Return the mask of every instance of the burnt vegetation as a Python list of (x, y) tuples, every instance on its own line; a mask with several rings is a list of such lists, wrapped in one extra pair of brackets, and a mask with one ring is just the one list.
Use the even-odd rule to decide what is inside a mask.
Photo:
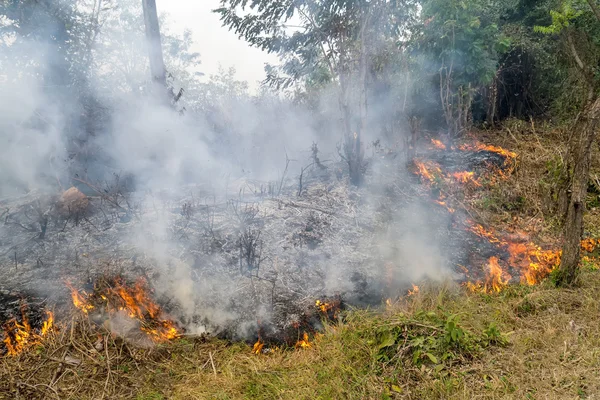
[(61, 0), (53, 1), (0, 1), (0, 92), (12, 94), (0, 99), (0, 398), (151, 398), (587, 398), (600, 391), (597, 369), (598, 328), (600, 179), (597, 139), (600, 117), (600, 5), (594, 0), (453, 0), (353, 1), (221, 0), (212, 15), (249, 45), (278, 57), (278, 64), (267, 64), (260, 90), (251, 90), (230, 68), (204, 78), (192, 34), (157, 13), (156, 0)]

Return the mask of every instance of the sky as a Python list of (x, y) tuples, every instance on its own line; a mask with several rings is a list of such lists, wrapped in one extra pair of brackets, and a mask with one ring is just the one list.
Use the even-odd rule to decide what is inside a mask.
[(202, 64), (201, 71), (208, 76), (217, 72), (220, 64), (226, 69), (232, 66), (237, 70), (237, 79), (247, 81), (252, 91), (257, 89), (261, 80), (265, 78), (264, 63), (277, 63), (277, 57), (266, 53), (258, 49), (250, 47), (246, 42), (238, 38), (236, 34), (221, 26), (219, 16), (211, 11), (219, 6), (219, 0), (156, 0), (158, 12), (169, 14), (173, 30), (182, 31), (186, 28), (192, 30), (195, 43), (194, 50), (200, 53)]

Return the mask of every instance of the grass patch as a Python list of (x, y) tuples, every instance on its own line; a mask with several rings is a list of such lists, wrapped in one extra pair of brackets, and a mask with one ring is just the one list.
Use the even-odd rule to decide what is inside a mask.
[[(570, 290), (553, 288), (543, 285), (534, 288), (515, 286), (498, 295), (467, 295), (455, 288), (447, 288), (426, 290), (382, 312), (355, 310), (348, 314), (343, 324), (328, 327), (325, 334), (314, 341), (311, 348), (298, 351), (283, 351), (268, 355), (252, 355), (248, 346), (238, 345), (215, 348), (216, 375), (211, 368), (200, 369), (194, 373), (176, 373), (180, 378), (173, 383), (170, 399), (274, 399), (384, 399), (388, 398), (439, 399), (456, 398), (556, 399), (583, 398), (600, 391), (600, 324), (597, 317), (600, 311), (600, 275), (596, 271), (585, 270), (580, 288)], [(205, 363), (206, 353), (187, 354), (196, 358), (198, 366)], [(178, 369), (175, 363), (168, 368)]]
[(267, 354), (252, 354), (250, 345), (205, 338), (187, 338), (149, 349), (136, 349), (104, 334), (104, 347), (97, 352), (98, 334), (82, 319), (73, 332), (65, 328), (40, 345), (40, 351), (31, 350), (18, 356), (0, 358), (0, 399), (96, 399), (100, 398), (145, 400), (180, 399), (456, 399), (474, 398), (493, 399), (566, 399), (587, 398), (600, 391), (600, 274), (591, 259), (583, 270), (580, 287), (569, 289), (555, 289), (547, 282), (535, 287), (511, 285), (499, 294), (469, 294), (456, 285), (422, 288), (418, 293), (381, 310), (349, 310), (340, 324), (327, 326), (324, 333), (313, 338), (309, 349), (280, 350)]

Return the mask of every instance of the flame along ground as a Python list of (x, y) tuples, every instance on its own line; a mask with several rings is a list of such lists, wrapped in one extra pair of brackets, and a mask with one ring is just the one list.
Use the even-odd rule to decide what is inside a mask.
[(120, 277), (110, 281), (104, 281), (105, 284), (96, 287), (93, 293), (89, 294), (84, 291), (78, 291), (68, 282), (66, 283), (70, 290), (74, 306), (87, 315), (93, 310), (108, 313), (109, 317), (117, 313), (126, 313), (128, 317), (137, 322), (141, 331), (145, 332), (156, 344), (178, 338), (181, 334), (174, 321), (163, 317), (163, 312), (161, 308), (152, 298), (146, 282), (143, 278), (138, 279), (133, 286), (128, 286)]
[[(90, 293), (76, 289), (71, 283), (65, 282), (71, 293), (73, 306), (86, 315), (96, 311), (112, 314), (125, 312), (131, 319), (138, 321), (140, 330), (145, 333), (156, 343), (166, 342), (182, 335), (173, 321), (163, 317), (163, 312), (158, 304), (152, 300), (151, 293), (144, 279), (137, 280), (133, 286), (126, 285), (122, 279), (116, 278)], [(491, 256), (483, 267), (485, 279), (469, 280), (464, 285), (470, 290), (476, 292), (499, 292), (515, 279), (507, 267), (517, 272), (521, 284), (535, 285), (548, 276), (560, 262), (560, 250), (544, 250), (534, 243), (505, 239), (499, 234), (467, 219), (464, 227), (483, 239), (506, 250), (510, 256), (507, 265), (503, 265), (499, 257)], [(46, 318), (39, 329), (32, 328), (27, 317), (25, 304), (21, 308), (21, 322), (14, 317), (3, 325), (3, 341), (8, 355), (15, 356), (31, 347), (42, 343), (43, 339), (56, 329), (53, 312), (46, 311)], [(466, 171), (445, 174), (440, 166), (431, 161), (415, 160), (416, 172), (422, 179), (424, 183), (430, 186), (445, 182), (458, 183), (476, 188), (483, 186), (474, 171)], [(498, 153), (506, 158), (505, 165), (508, 171), (514, 169), (515, 153), (499, 147), (479, 144), (450, 147), (454, 151), (486, 151)], [(340, 309), (339, 302), (315, 300), (316, 310), (326, 318), (335, 320)], [(299, 337), (294, 347), (299, 350), (312, 347), (309, 332), (299, 332)], [(279, 346), (266, 348), (260, 336), (251, 352), (255, 354), (263, 354), (279, 350)], [(589, 253), (593, 252), (600, 243), (598, 239), (586, 238), (581, 243), (582, 250)], [(456, 211), (451, 207), (440, 190), (436, 203), (452, 214)], [(432, 139), (434, 149), (443, 150), (447, 148), (442, 142)], [(419, 287), (413, 284), (412, 290), (408, 290), (407, 296), (413, 296), (419, 292)], [(503, 179), (508, 173), (498, 170), (489, 172)], [(386, 306), (392, 306), (392, 299), (386, 299)], [(312, 334), (316, 339), (319, 334), (313, 332)], [(490, 179), (490, 183), (495, 183), (494, 179)]]
[(54, 314), (50, 311), (46, 311), (46, 318), (38, 332), (31, 327), (27, 313), (27, 307), (24, 302), (21, 308), (21, 321), (19, 322), (16, 317), (11, 319), (4, 324), (3, 329), (4, 343), (8, 355), (13, 356), (17, 355), (25, 350), (42, 342), (43, 338), (49, 335), (54, 328)]
[[(94, 311), (107, 313), (109, 317), (117, 313), (126, 313), (130, 318), (138, 323), (140, 331), (144, 332), (154, 343), (162, 343), (180, 337), (181, 333), (172, 320), (163, 317), (163, 311), (151, 298), (150, 292), (144, 280), (140, 279), (131, 287), (126, 285), (120, 278), (116, 278), (107, 285), (103, 285), (102, 289), (97, 289), (92, 293), (76, 290), (70, 282), (65, 283), (70, 290), (74, 307), (86, 315)], [(8, 355), (14, 356), (35, 345), (41, 344), (44, 339), (56, 328), (53, 312), (46, 311), (46, 318), (39, 329), (33, 329), (27, 315), (27, 307), (24, 303), (21, 308), (21, 321), (15, 317), (6, 322), (2, 327), (2, 341)]]
[[(526, 242), (510, 239), (503, 239), (501, 235), (478, 224), (466, 218), (464, 228), (472, 232), (483, 239), (507, 251), (510, 256), (507, 262), (503, 262), (496, 256), (491, 256), (483, 267), (485, 274), (485, 279), (473, 280), (469, 279), (465, 284), (471, 291), (482, 292), (499, 292), (517, 277), (522, 284), (533, 285), (538, 284), (546, 277), (560, 264), (561, 252), (555, 249), (544, 250), (533, 242)], [(432, 186), (442, 183), (458, 183), (478, 188), (483, 186), (473, 170), (446, 174), (437, 163), (431, 161), (415, 160), (416, 172), (425, 184)], [(505, 171), (493, 169), (486, 172), (491, 175), (490, 184), (494, 184), (497, 178), (504, 179), (514, 168), (517, 154), (500, 147), (476, 143), (474, 144), (464, 144), (457, 147), (451, 147), (451, 151), (486, 151), (496, 153), (505, 157)], [(582, 250), (591, 253), (600, 242), (595, 239), (583, 239), (582, 244)], [(455, 213), (455, 209), (449, 205), (441, 190), (435, 202), (451, 213)], [(436, 139), (431, 140), (434, 149), (446, 150), (447, 146)], [(519, 276), (513, 277), (509, 272), (509, 268), (513, 271)], [(526, 237), (526, 235), (517, 232), (517, 237)], [(468, 275), (468, 269), (463, 268)]]

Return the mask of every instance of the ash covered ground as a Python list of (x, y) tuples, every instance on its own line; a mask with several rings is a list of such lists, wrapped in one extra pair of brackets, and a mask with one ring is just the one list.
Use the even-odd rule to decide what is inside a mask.
[[(452, 214), (432, 201), (429, 190), (399, 156), (375, 154), (368, 167), (365, 184), (358, 189), (349, 184), (343, 172), (344, 164), (314, 165), (303, 172), (301, 187), (299, 177), (289, 177), (278, 182), (230, 181), (219, 188), (201, 184), (157, 192), (127, 192), (116, 180), (104, 184), (76, 181), (75, 185), (88, 195), (84, 210), (71, 210), (60, 197), (60, 193), (34, 193), (0, 200), (0, 291), (5, 296), (36, 296), (59, 308), (69, 304), (70, 297), (65, 280), (83, 289), (99, 274), (122, 274), (130, 278), (145, 277), (154, 288), (160, 302), (191, 334), (207, 332), (237, 339), (255, 337), (260, 327), (262, 338), (275, 337), (301, 319), (317, 300), (337, 296), (350, 306), (380, 305), (383, 299), (400, 295), (422, 279), (462, 279), (457, 265), (468, 265), (471, 259), (484, 259), (497, 250), (460, 226), (462, 212)], [(437, 152), (430, 154), (432, 159), (458, 157), (452, 165), (462, 162), (469, 167), (487, 157), (479, 151), (460, 155)]]

